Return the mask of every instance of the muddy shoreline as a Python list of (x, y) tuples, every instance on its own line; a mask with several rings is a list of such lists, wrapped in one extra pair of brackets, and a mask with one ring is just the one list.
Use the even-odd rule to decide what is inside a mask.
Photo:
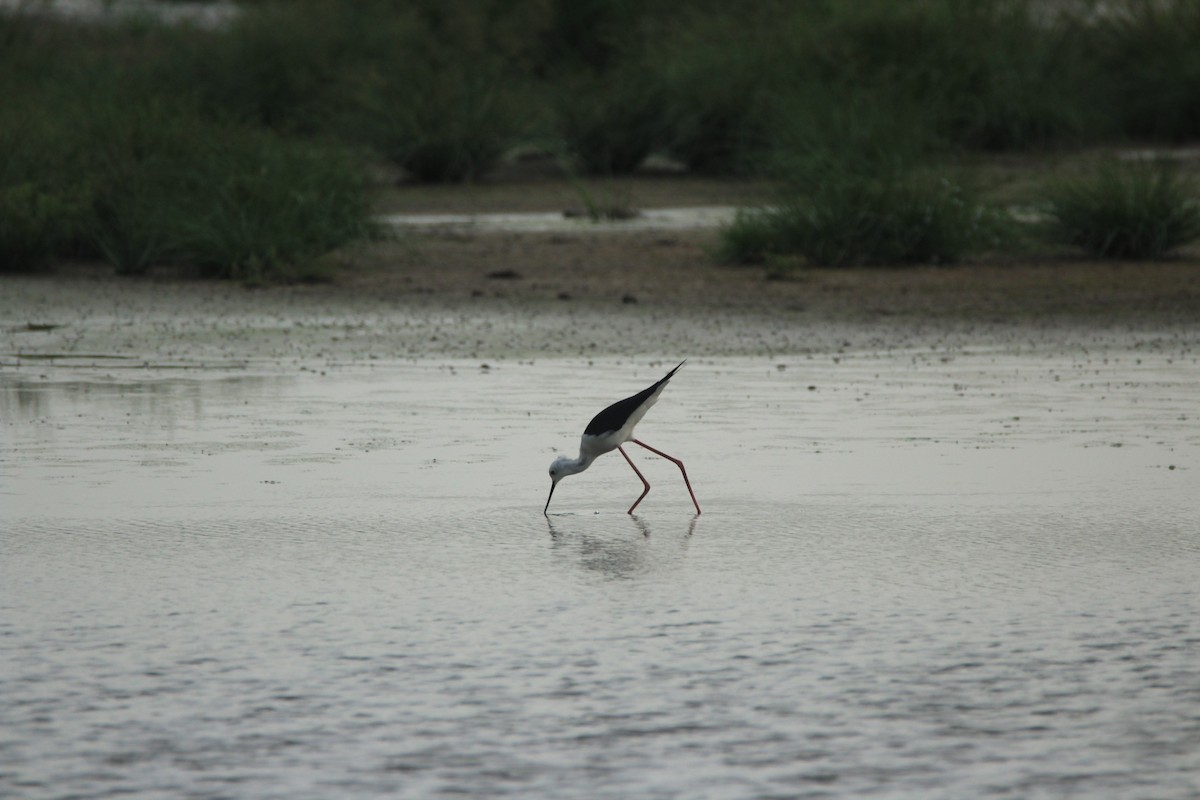
[(349, 362), (423, 358), (486, 359), (597, 356), (683, 356), (776, 355), (905, 348), (1059, 348), (1163, 344), (1190, 349), (1200, 338), (1200, 264), (1193, 260), (1106, 264), (1081, 262), (993, 263), (898, 269), (798, 270), (784, 279), (770, 280), (761, 268), (717, 266), (707, 252), (716, 239), (712, 231), (539, 234), (532, 233), (430, 234), (376, 244), (339, 256), (344, 262), (329, 283), (252, 288), (167, 274), (125, 279), (98, 265), (65, 265), (50, 275), (0, 277), (0, 363), (6, 369), (43, 370), (48, 365), (111, 368), (250, 366), (270, 370)]

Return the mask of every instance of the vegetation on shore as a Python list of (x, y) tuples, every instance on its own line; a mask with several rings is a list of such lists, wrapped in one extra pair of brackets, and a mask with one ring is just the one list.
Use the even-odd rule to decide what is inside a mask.
[(1200, 237), (1200, 211), (1195, 184), (1181, 176), (1170, 162), (1143, 162), (1124, 163), (1104, 162), (1088, 175), (1051, 184), (1049, 212), (1054, 232), (1058, 239), (1079, 247), (1093, 257), (1142, 260), (1160, 258), (1179, 247)]
[[(766, 208), (744, 212), (722, 237), (721, 257), (751, 263), (777, 257), (824, 265), (950, 262), (978, 253), (1031, 246), (967, 166), (996, 153), (1033, 155), (1126, 145), (1171, 145), (1200, 139), (1200, 6), (1189, 0), (1048, 4), (1027, 0), (866, 0), (851, 2), (765, 0), (733, 5), (702, 0), (361, 0), (246, 3), (229, 23), (217, 29), (170, 27), (142, 18), (117, 24), (78, 23), (25, 11), (0, 13), (0, 270), (39, 270), (63, 258), (101, 259), (132, 275), (161, 264), (190, 267), (200, 274), (257, 282), (313, 278), (322, 254), (373, 235), (371, 167), (387, 162), (419, 181), (477, 181), (515, 148), (540, 149), (568, 160), (568, 175), (633, 172), (651, 153), (668, 156), (695, 173), (771, 177), (779, 194)], [(1047, 180), (1030, 192), (1035, 212), (1053, 222), (1037, 229), (1043, 248), (1071, 247), (1099, 257), (1156, 259), (1200, 236), (1200, 208), (1187, 169), (1158, 161), (1151, 165), (1101, 165), (1068, 181)]]

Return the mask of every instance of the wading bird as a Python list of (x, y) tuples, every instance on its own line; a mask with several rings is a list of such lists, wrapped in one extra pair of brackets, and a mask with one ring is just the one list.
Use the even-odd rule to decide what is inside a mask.
[(627, 512), (631, 515), (652, 487), (621, 446), (631, 441), (652, 452), (675, 463), (679, 468), (698, 515), (701, 513), (682, 461), (652, 447), (633, 437), (633, 429), (659, 397), (668, 382), (685, 362), (681, 362), (663, 378), (639, 393), (611, 405), (596, 415), (587, 426), (581, 438), (579, 458), (560, 456), (550, 465), (549, 472), (552, 482), (544, 513), (548, 515), (548, 507), (558, 482), (565, 477), (585, 471), (597, 457), (615, 449), (619, 450), (644, 485), (644, 490)]

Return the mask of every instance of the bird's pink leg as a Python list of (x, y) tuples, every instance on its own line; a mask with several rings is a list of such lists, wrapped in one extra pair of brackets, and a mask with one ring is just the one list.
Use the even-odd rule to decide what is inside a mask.
[[(650, 446), (639, 440), (633, 439), (635, 443), (668, 460), (676, 464), (680, 470), (698, 515), (700, 515), (701, 512), (688, 478), (683, 462), (655, 448)], [(650, 486), (647, 483), (647, 492)]]
[(618, 449), (642, 482), (644, 486), (644, 491), (629, 509), (627, 513), (632, 515), (634, 510), (650, 490), (650, 485), (643, 475), (621, 446), (618, 446)]

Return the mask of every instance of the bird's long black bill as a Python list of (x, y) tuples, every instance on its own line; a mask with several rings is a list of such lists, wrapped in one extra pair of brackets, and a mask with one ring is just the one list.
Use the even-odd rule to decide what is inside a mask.
[(553, 494), (554, 490), (556, 486), (556, 482), (552, 482), (550, 493), (548, 497), (546, 505), (544, 509), (544, 516), (548, 516), (548, 507)]

